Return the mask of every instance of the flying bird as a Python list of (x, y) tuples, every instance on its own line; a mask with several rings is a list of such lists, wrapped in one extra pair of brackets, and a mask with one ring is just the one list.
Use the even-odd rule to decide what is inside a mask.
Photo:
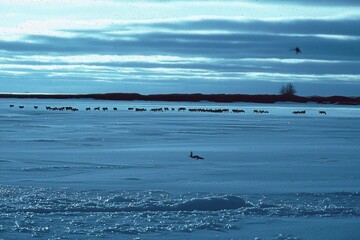
[(193, 155), (193, 154), (192, 150), (189, 156), (191, 158), (198, 160), (203, 160), (204, 158), (200, 156), (196, 155)]
[(296, 54), (300, 54), (299, 53), (301, 54), (302, 52), (300, 48), (298, 47), (295, 48), (291, 50), (295, 51)]

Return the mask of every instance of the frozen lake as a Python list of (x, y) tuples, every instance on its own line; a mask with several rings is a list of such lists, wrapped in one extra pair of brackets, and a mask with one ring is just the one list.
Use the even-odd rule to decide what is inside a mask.
[[(360, 239), (360, 107), (329, 105), (284, 103), (280, 104), (250, 104), (238, 103), (226, 104), (202, 102), (198, 103), (136, 102), (78, 100), (0, 99), (0, 239), (135, 239), (274, 239), (278, 240), (313, 239)], [(188, 109), (229, 109), (229, 112), (217, 113), (188, 111)], [(46, 110), (46, 105), (52, 108), (70, 106), (80, 111)], [(190, 150), (206, 159), (196, 160), (189, 157)], [(165, 107), (170, 111), (154, 112), (148, 110)], [(128, 109), (129, 107), (148, 109), (143, 112)], [(244, 113), (233, 113), (231, 109), (242, 109)], [(306, 114), (293, 114), (294, 111), (306, 111)], [(255, 113), (254, 110), (263, 110), (269, 113)], [(102, 107), (108, 107), (109, 111), (102, 111)], [(100, 107), (100, 111), (94, 111), (94, 107)], [(186, 107), (186, 112), (177, 110)]]

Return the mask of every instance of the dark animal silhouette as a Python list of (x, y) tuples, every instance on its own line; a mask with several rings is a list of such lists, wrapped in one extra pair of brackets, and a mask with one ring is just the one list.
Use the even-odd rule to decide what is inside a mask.
[(302, 111), (293, 111), (292, 114), (306, 114), (306, 111), (304, 110)]
[(229, 109), (213, 109), (197, 108), (191, 108), (187, 110), (190, 112), (200, 112), (215, 113), (220, 113), (229, 112)]
[(119, 109), (115, 107), (114, 106), (113, 110), (116, 111)]
[(189, 156), (191, 158), (198, 160), (203, 160), (204, 158), (198, 155), (193, 155), (193, 154), (192, 150)]
[(88, 107), (87, 106), (86, 111), (90, 111), (91, 109), (92, 108)]
[(163, 109), (161, 108), (153, 108), (151, 109), (150, 110), (150, 111), (157, 112), (163, 112)]
[(34, 106), (34, 109), (38, 109), (38, 106)]
[(319, 111), (319, 114), (323, 114), (326, 115), (327, 114), (326, 111)]
[(266, 113), (264, 114), (270, 113), (266, 110), (253, 110), (254, 113), (259, 113), (261, 114)]
[(295, 51), (296, 54), (301, 54), (302, 52), (300, 48), (298, 47), (295, 48), (291, 50)]
[(15, 106), (12, 104), (8, 106), (11, 108), (13, 108)]
[(19, 106), (20, 109), (24, 109), (24, 106)]
[(235, 113), (245, 113), (245, 111), (241, 109), (233, 109), (232, 112)]

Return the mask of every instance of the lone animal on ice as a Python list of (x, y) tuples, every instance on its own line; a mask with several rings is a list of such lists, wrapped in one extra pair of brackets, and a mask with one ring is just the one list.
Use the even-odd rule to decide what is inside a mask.
[(300, 48), (298, 47), (295, 48), (291, 50), (295, 51), (296, 54), (301, 54), (302, 52)]
[(189, 157), (197, 160), (201, 160), (204, 159), (204, 158), (198, 155), (193, 155), (193, 154), (192, 150), (189, 156)]

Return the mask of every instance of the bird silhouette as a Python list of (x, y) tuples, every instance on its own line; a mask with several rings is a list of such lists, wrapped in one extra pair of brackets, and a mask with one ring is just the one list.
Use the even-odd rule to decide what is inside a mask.
[(193, 154), (192, 150), (189, 156), (191, 158), (198, 160), (203, 160), (204, 158), (198, 155), (193, 155)]
[(298, 47), (295, 48), (291, 50), (294, 51), (295, 51), (296, 54), (301, 54), (302, 52), (300, 48)]

